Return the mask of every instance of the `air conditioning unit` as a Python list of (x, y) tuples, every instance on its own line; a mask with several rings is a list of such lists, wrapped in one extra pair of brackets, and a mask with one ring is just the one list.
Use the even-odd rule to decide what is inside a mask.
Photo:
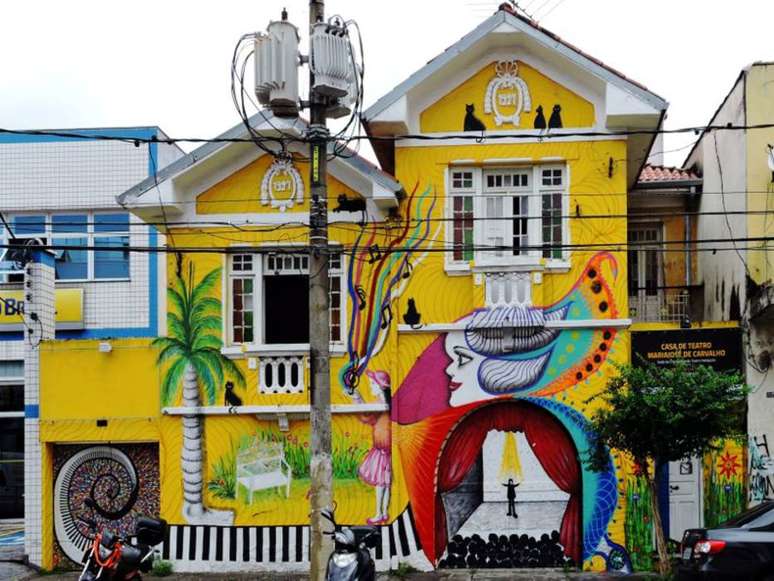
[(333, 98), (343, 98), (350, 92), (350, 88), (354, 81), (354, 69), (351, 44), (345, 29), (324, 23), (317, 23), (313, 28), (310, 40), (310, 64), (314, 77), (314, 89), (323, 95)]
[(257, 35), (254, 43), (255, 55), (255, 92), (260, 104), (267, 106), (278, 116), (294, 116), (298, 114), (299, 106), (298, 71), (299, 61), (298, 52), (299, 36), (297, 28), (286, 20), (270, 22), (266, 33)]

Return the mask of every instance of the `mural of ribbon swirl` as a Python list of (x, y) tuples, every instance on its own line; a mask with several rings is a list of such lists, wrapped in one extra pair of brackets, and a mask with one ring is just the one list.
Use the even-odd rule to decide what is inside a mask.
[(428, 249), (438, 237), (440, 226), (431, 234), (431, 218), (437, 196), (429, 186), (418, 196), (416, 186), (407, 202), (405, 223), (398, 236), (381, 247), (376, 243), (378, 239), (378, 225), (361, 230), (354, 244), (348, 272), (348, 293), (353, 306), (351, 315), (347, 340), (348, 362), (341, 371), (340, 381), (343, 386), (354, 390), (371, 359), (381, 350), (392, 322), (392, 302), (401, 295), (409, 281), (414, 268), (423, 260), (427, 253), (415, 257), (423, 242)]
[[(77, 515), (86, 514), (99, 522), (111, 520), (111, 529), (120, 532), (126, 525), (120, 521), (130, 513), (137, 499), (139, 487), (137, 470), (128, 456), (121, 450), (107, 446), (96, 446), (81, 450), (68, 459), (60, 469), (54, 486), (54, 514), (56, 538), (65, 555), (75, 562), (79, 562), (90, 540), (88, 528), (77, 520)], [(94, 509), (84, 508), (87, 497), (94, 501)]]

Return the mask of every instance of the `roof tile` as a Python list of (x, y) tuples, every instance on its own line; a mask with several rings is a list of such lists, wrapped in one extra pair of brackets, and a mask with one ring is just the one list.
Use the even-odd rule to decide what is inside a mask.
[(680, 169), (680, 168), (646, 164), (643, 169), (639, 177), (638, 183), (653, 183), (680, 182), (696, 180), (702, 179), (697, 174), (689, 170)]

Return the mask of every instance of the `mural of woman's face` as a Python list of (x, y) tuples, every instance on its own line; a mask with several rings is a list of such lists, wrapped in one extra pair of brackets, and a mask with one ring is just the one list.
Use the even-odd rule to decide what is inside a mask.
[(451, 363), (446, 367), (445, 372), (450, 377), (449, 388), (451, 393), (450, 400), (450, 406), (460, 406), (472, 402), (491, 397), (479, 388), (478, 370), (484, 358), (470, 349), (465, 341), (463, 332), (448, 332), (445, 341), (445, 349), (447, 356), (451, 359)]

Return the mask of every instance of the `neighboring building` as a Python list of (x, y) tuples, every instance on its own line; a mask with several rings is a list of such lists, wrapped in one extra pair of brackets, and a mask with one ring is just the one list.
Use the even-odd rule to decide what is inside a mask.
[[(333, 460), (338, 521), (382, 526), (382, 543), (373, 551), (379, 567), (484, 566), (494, 533), (516, 546), (522, 533), (542, 540), (539, 563), (556, 564), (568, 559), (591, 569), (628, 570), (631, 565), (625, 537), (627, 515), (638, 511), (626, 485), (636, 468), (621, 454), (612, 453), (609, 471), (594, 473), (581, 461), (590, 444), (588, 421), (617, 362), (629, 361), (626, 253), (614, 249), (627, 241), (627, 194), (637, 180), (667, 106), (663, 99), (505, 7), (368, 109), (364, 120), (385, 174), (351, 153), (330, 162), (331, 309)], [(161, 553), (180, 570), (305, 569), (308, 565), (309, 420), (308, 288), (310, 273), (304, 252), (309, 212), (308, 152), (291, 139), (288, 159), (275, 159), (249, 143), (208, 143), (118, 197), (121, 203), (148, 223), (168, 222), (167, 242), (177, 250), (167, 259), (168, 300), (158, 305), (158, 317), (168, 314), (168, 336), (149, 349), (150, 338), (43, 342), (40, 353), (41, 564), (47, 567), (78, 557), (87, 540), (74, 522), (87, 494), (96, 498), (99, 518), (126, 533), (138, 512), (160, 513), (172, 526)], [(253, 120), (262, 136), (302, 136), (304, 122), (256, 116)], [(531, 557), (498, 560), (503, 567), (529, 566)], [(635, 129), (643, 134), (587, 136), (589, 132)], [(415, 133), (433, 140), (388, 138)], [(242, 125), (222, 137), (245, 137)], [(199, 353), (187, 367), (192, 346)]]
[[(631, 328), (631, 353), (633, 365), (644, 361), (666, 366), (677, 359), (710, 365), (717, 370), (742, 371), (741, 333), (738, 320), (705, 317), (705, 301), (715, 300), (706, 296), (698, 268), (705, 251), (697, 252), (697, 223), (702, 217), (697, 211), (702, 193), (703, 181), (701, 175), (689, 170), (653, 165), (648, 163), (628, 197), (628, 283), (629, 313), (633, 322)], [(662, 521), (669, 537), (679, 542), (685, 529), (714, 525), (738, 513), (745, 505), (744, 442), (729, 440), (702, 458), (687, 459), (671, 463), (662, 471), (660, 493)], [(626, 513), (627, 547), (637, 567), (647, 565), (652, 550), (651, 527), (641, 509)], [(642, 479), (636, 475), (627, 475), (627, 506), (637, 506), (634, 500), (648, 494)]]
[(774, 142), (774, 128), (754, 126), (771, 124), (774, 119), (774, 102), (770, 93), (774, 77), (774, 63), (754, 63), (742, 71), (709, 123), (713, 126), (735, 125), (752, 127), (746, 130), (714, 130), (703, 133), (683, 166), (703, 176), (703, 191), (698, 204), (697, 240), (713, 240), (703, 246), (715, 250), (698, 253), (698, 281), (704, 288), (704, 318), (712, 320), (740, 320), (743, 332), (745, 375), (753, 391), (748, 400), (748, 457), (749, 503), (754, 504), (766, 499), (774, 499), (774, 430), (774, 376), (771, 372), (774, 335), (772, 299), (774, 295), (772, 282), (774, 255), (768, 241), (774, 232), (770, 203), (774, 190), (774, 159), (771, 154), (771, 146)]
[[(5, 245), (34, 238), (50, 244), (78, 247), (92, 244), (116, 249), (97, 253), (77, 249), (57, 251), (55, 260), (57, 328), (56, 339), (123, 337), (155, 337), (159, 332), (158, 292), (164, 266), (155, 254), (129, 254), (128, 246), (159, 246), (158, 233), (115, 203), (115, 196), (155, 171), (154, 166), (167, 165), (183, 154), (176, 146), (135, 144), (133, 139), (167, 138), (157, 127), (75, 129), (46, 132), (0, 135), (0, 210), (9, 229), (0, 229), (0, 244)], [(28, 331), (22, 317), (29, 292), (23, 285), (24, 274), (18, 265), (6, 257), (0, 264), (0, 455), (0, 518), (24, 518), (24, 418), (37, 418), (37, 405), (25, 405), (24, 333)], [(28, 467), (27, 481), (40, 479), (40, 467)], [(95, 138), (107, 136), (120, 137), (127, 141), (101, 141)], [(70, 386), (69, 398), (77, 397), (77, 386)]]

